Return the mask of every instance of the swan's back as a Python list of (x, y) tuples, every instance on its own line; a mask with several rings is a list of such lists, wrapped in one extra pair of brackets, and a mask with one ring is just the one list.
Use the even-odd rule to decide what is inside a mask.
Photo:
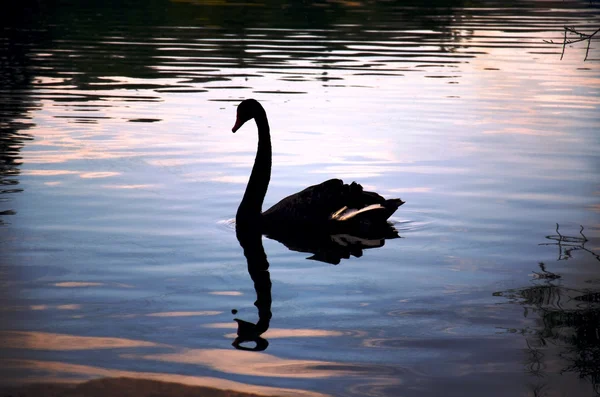
[(385, 199), (377, 193), (365, 191), (361, 185), (354, 182), (350, 184), (345, 184), (339, 179), (331, 179), (320, 184), (308, 187), (300, 192), (286, 197), (262, 214), (263, 221), (267, 229), (279, 225), (308, 226), (313, 227), (355, 222), (366, 223), (376, 223), (385, 222), (404, 202), (399, 199)]

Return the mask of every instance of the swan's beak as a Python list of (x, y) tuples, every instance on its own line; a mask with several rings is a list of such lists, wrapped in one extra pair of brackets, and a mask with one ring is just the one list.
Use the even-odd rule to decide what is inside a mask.
[(245, 123), (238, 117), (236, 120), (235, 124), (232, 129), (233, 134), (234, 133)]

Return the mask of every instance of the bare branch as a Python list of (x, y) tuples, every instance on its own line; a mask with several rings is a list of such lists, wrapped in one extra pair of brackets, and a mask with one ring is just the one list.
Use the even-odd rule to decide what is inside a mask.
[[(585, 56), (584, 61), (588, 58), (591, 41), (599, 32), (600, 34), (600, 28), (590, 34), (584, 33), (578, 30), (574, 27), (564, 26), (564, 32), (562, 45), (561, 60), (563, 59), (566, 47), (568, 45), (584, 41), (587, 41), (586, 52)], [(551, 40), (542, 40), (546, 43), (551, 44), (559, 44)], [(576, 35), (578, 38), (569, 39), (568, 34)]]
[[(567, 40), (567, 28), (565, 27), (564, 33), (564, 37), (562, 51), (560, 60), (562, 60), (563, 59), (566, 46)], [(557, 231), (558, 233), (558, 229), (557, 227)]]

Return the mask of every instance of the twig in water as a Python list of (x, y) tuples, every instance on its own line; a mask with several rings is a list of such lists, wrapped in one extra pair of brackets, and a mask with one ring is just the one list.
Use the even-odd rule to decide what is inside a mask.
[[(592, 38), (600, 32), (600, 28), (590, 34), (583, 33), (577, 30), (573, 27), (564, 26), (564, 33), (562, 46), (561, 59), (562, 60), (564, 56), (565, 50), (567, 44), (571, 44), (583, 41), (587, 41), (586, 53), (585, 56), (584, 61), (587, 60), (591, 43)], [(569, 33), (579, 36), (578, 38), (574, 39), (568, 39), (566, 35)], [(545, 42), (551, 44), (558, 44), (552, 40), (542, 40)]]

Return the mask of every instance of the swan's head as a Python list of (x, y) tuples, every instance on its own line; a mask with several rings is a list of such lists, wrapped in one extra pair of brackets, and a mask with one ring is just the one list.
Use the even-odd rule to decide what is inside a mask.
[(253, 99), (246, 99), (239, 104), (237, 108), (237, 116), (235, 124), (231, 131), (235, 133), (243, 124), (249, 120), (254, 118), (258, 113), (264, 113), (264, 109), (262, 107), (259, 102)]

